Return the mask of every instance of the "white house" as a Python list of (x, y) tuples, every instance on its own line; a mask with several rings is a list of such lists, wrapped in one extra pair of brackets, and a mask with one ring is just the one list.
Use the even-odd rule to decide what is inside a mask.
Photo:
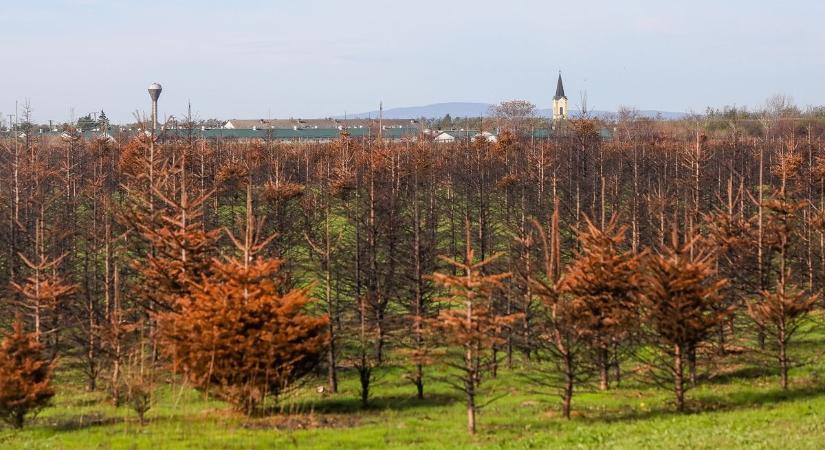
[(477, 134), (473, 136), (473, 139), (484, 138), (487, 142), (492, 143), (497, 143), (497, 136), (492, 133), (487, 131), (483, 131), (483, 132)]
[(447, 132), (442, 132), (434, 138), (434, 142), (439, 143), (452, 143), (456, 141), (455, 137)]

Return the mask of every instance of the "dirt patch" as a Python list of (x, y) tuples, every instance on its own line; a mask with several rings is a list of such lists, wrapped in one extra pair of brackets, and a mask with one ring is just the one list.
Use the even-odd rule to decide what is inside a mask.
[(350, 415), (330, 415), (324, 414), (320, 415), (314, 414), (312, 415), (295, 415), (273, 416), (248, 420), (242, 426), (248, 429), (265, 429), (298, 430), (324, 428), (350, 428), (358, 426), (361, 421), (359, 417)]
[(74, 416), (54, 416), (41, 420), (36, 418), (34, 422), (48, 425), (59, 431), (74, 431), (93, 427), (109, 425), (123, 421), (123, 418), (107, 417), (97, 413)]

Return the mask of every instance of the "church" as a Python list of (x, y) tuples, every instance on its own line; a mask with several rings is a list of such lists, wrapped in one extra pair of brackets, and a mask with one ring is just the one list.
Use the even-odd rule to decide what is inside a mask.
[(561, 74), (559, 73), (555, 95), (553, 98), (552, 107), (552, 118), (554, 122), (568, 118), (568, 100), (565, 94)]

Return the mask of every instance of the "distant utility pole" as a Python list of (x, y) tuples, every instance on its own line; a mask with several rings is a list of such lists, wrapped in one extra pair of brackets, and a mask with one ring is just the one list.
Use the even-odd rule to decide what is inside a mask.
[(157, 128), (157, 102), (162, 90), (162, 86), (158, 83), (155, 82), (150, 85), (148, 89), (149, 94), (152, 101), (152, 132), (156, 134)]

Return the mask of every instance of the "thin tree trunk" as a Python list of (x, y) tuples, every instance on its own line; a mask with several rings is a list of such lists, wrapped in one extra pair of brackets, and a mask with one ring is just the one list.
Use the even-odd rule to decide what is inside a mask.
[(563, 415), (566, 419), (570, 419), (571, 415), (571, 409), (574, 385), (574, 376), (572, 356), (568, 350), (564, 356), (564, 360), (565, 364), (564, 368), (565, 382), (563, 392)]
[(673, 373), (674, 379), (674, 392), (678, 411), (680, 412), (684, 411), (685, 404), (684, 401), (684, 381), (682, 361), (683, 357), (682, 353), (682, 348), (679, 344), (675, 344), (674, 347)]
[(691, 385), (694, 386), (697, 384), (697, 372), (696, 367), (697, 361), (696, 348), (695, 344), (690, 344), (688, 347), (688, 356), (687, 354), (689, 369), (689, 380)]
[(609, 352), (606, 347), (602, 347), (598, 349), (597, 361), (599, 369), (599, 390), (605, 391), (609, 389)]

